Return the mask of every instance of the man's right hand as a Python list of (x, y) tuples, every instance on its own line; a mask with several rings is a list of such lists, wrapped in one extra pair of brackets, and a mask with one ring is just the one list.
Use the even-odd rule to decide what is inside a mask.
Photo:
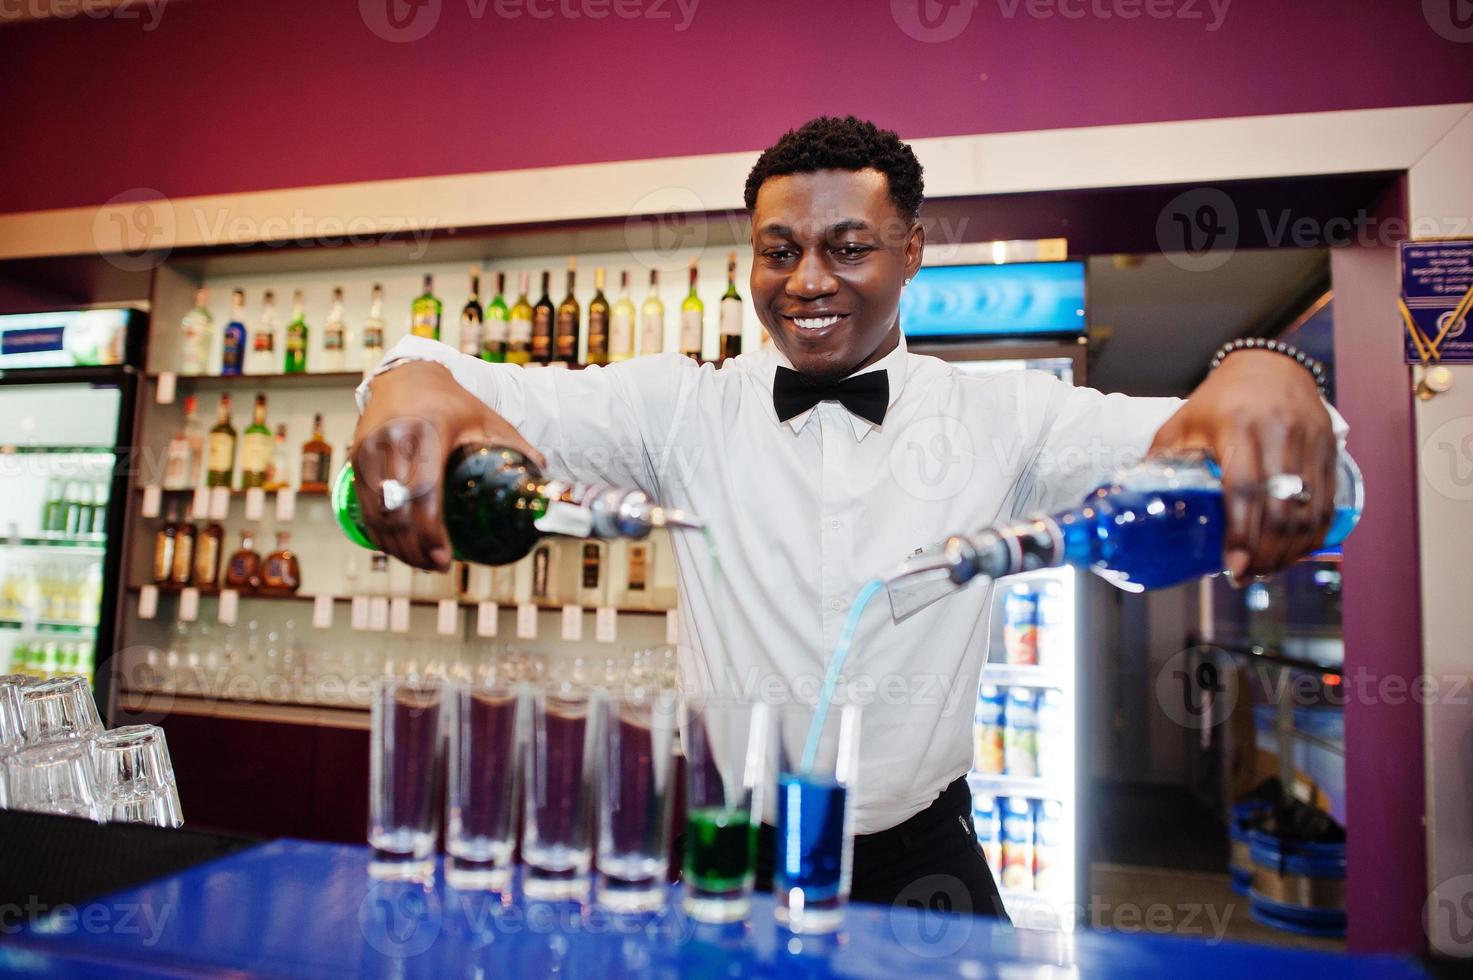
[[(406, 363), (371, 380), (369, 399), (355, 431), (349, 457), (355, 473), (355, 484), (367, 533), (379, 548), (412, 566), (431, 571), (449, 571), (452, 555), (441, 512), (443, 475), (449, 454), (458, 446), (489, 444), (517, 450), (541, 467), (546, 460), (526, 442), (512, 425), (459, 385), (444, 366), (427, 360)], [(384, 509), (382, 485), (387, 479), (397, 480), (409, 490), (410, 500), (391, 512)]]

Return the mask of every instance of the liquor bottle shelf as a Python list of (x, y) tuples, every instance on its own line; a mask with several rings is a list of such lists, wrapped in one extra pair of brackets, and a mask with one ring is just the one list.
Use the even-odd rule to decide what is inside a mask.
[[(341, 372), (309, 372), (286, 374), (199, 375), (174, 375), (177, 386), (182, 390), (220, 390), (257, 387), (272, 389), (324, 387), (354, 387), (364, 379), (363, 371), (345, 371)], [(161, 373), (151, 372), (147, 376), (150, 382), (157, 384)]]
[(89, 637), (95, 635), (96, 627), (92, 625), (53, 621), (4, 618), (0, 620), (0, 630), (20, 630), (41, 633), (49, 633)]
[[(313, 602), (317, 599), (316, 595), (298, 593), (287, 593), (238, 592), (241, 601), (290, 601)], [(635, 607), (613, 607), (619, 615), (635, 615), (664, 616), (672, 610), (665, 608)], [(578, 604), (540, 601), (529, 604), (542, 611), (559, 612), (563, 609)], [(191, 587), (165, 583), (154, 584), (160, 595), (170, 595), (177, 594)], [(421, 607), (437, 607), (441, 599), (410, 597), (410, 606)], [(457, 605), (463, 609), (476, 609), (480, 602), (494, 600), (457, 599)], [(218, 588), (196, 588), (201, 598), (217, 597), (222, 590)], [(350, 603), (354, 597), (350, 595), (332, 595), (333, 602)], [(521, 604), (512, 602), (497, 602), (503, 610), (514, 610)], [(135, 594), (141, 591), (142, 585), (129, 585), (128, 592)], [(586, 612), (593, 613), (598, 606), (583, 606)]]
[(1065, 678), (1059, 673), (1048, 668), (1034, 665), (1017, 665), (989, 662), (984, 665), (982, 673), (982, 683), (987, 685), (1060, 689), (1066, 686)]
[(0, 455), (100, 455), (113, 456), (117, 450), (112, 446), (95, 446), (79, 445), (69, 446), (47, 445), (19, 445), (7, 444), (0, 446)]
[(102, 534), (78, 536), (52, 535), (44, 534), (34, 536), (16, 536), (0, 539), (0, 547), (46, 550), (63, 550), (69, 553), (90, 554), (100, 554), (104, 551), (107, 538)]
[[(273, 496), (278, 493), (280, 489), (293, 489), (297, 497), (306, 498), (325, 497), (329, 496), (329, 491), (325, 489), (320, 490), (312, 489), (288, 488), (238, 488), (231, 487), (226, 488), (232, 499), (245, 497), (251, 489), (260, 489), (268, 496)], [(190, 487), (184, 488), (159, 486), (160, 493), (172, 495), (191, 495), (201, 488), (197, 487)], [(150, 488), (144, 485), (138, 485), (133, 488), (134, 494), (141, 494)], [(214, 491), (215, 487), (203, 487), (207, 491)]]

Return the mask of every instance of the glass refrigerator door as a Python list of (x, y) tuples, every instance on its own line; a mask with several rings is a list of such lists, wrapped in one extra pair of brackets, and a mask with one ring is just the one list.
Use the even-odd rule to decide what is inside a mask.
[(117, 386), (74, 384), (0, 384), (0, 466), (5, 467), (0, 500), (0, 673), (24, 673), (40, 676), (81, 673), (91, 678), (102, 611), (104, 568), (108, 537), (107, 518), (123, 394)]

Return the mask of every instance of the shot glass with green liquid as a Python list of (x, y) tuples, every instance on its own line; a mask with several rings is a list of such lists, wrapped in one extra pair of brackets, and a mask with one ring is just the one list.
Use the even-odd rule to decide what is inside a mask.
[(769, 777), (769, 747), (771, 717), (765, 704), (728, 701), (706, 701), (685, 706), (682, 725), (686, 762), (687, 813), (682, 874), (684, 910), (696, 921), (720, 923), (744, 920), (749, 915), (755, 874), (757, 831)]

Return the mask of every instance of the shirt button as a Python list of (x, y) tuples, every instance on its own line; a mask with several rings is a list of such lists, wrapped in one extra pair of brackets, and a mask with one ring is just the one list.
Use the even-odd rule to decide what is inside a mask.
[(841, 526), (841, 521), (838, 519), (832, 519), (829, 524), (830, 528), (834, 530), (838, 530)]
[(843, 608), (843, 601), (837, 598), (830, 601), (830, 609), (837, 611)]

